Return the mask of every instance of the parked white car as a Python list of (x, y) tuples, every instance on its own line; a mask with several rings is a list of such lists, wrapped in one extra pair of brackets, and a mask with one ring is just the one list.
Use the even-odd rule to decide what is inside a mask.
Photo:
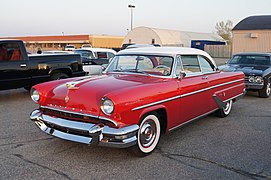
[(91, 44), (84, 44), (80, 47), (83, 48), (92, 48)]
[(64, 50), (67, 51), (73, 51), (77, 48), (73, 45), (66, 45)]
[(109, 63), (109, 59), (115, 56), (116, 53), (117, 52), (111, 49), (101, 48), (80, 48), (82, 49), (77, 49), (73, 52), (76, 54), (80, 54), (82, 59), (83, 65), (83, 70), (87, 72), (91, 75), (96, 74), (100, 74), (102, 71), (104, 65)]

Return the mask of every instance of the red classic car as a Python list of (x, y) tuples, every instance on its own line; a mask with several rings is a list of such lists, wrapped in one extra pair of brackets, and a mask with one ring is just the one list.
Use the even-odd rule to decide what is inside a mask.
[(116, 54), (108, 66), (103, 75), (95, 77), (88, 77), (59, 80), (45, 83), (34, 86), (31, 91), (32, 100), (39, 104), (39, 109), (32, 111), (30, 119), (43, 131), (48, 134), (63, 139), (82, 143), (113, 147), (124, 148), (132, 146), (132, 150), (139, 155), (146, 155), (152, 153), (159, 141), (160, 134), (169, 132), (187, 123), (211, 113), (215, 113), (218, 117), (226, 117), (231, 111), (233, 103), (245, 93), (244, 76), (243, 72), (219, 72), (211, 57), (204, 51), (188, 48), (158, 47), (146, 47), (123, 50)]

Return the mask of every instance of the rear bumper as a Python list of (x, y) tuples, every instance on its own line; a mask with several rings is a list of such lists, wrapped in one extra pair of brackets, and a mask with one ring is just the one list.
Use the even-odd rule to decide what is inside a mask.
[(120, 148), (126, 148), (135, 145), (137, 142), (137, 137), (136, 137), (139, 126), (137, 125), (133, 125), (122, 128), (112, 128), (103, 124), (97, 124), (82, 122), (73, 121), (65, 119), (54, 117), (47, 115), (43, 114), (40, 110), (35, 110), (30, 114), (30, 119), (35, 122), (36, 125), (44, 132), (50, 135), (63, 139), (67, 140), (86, 144), (91, 145), (95, 145), (111, 147)]

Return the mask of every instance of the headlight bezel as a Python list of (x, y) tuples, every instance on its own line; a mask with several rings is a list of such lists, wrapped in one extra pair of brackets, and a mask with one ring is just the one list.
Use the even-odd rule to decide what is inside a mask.
[(262, 76), (248, 76), (248, 82), (250, 83), (263, 84), (264, 80)]
[(36, 89), (32, 88), (31, 91), (31, 99), (36, 103), (38, 103), (40, 99), (40, 94)]
[(100, 106), (100, 108), (104, 114), (109, 115), (111, 115), (114, 111), (115, 107), (114, 102), (110, 99), (106, 97), (102, 98)]

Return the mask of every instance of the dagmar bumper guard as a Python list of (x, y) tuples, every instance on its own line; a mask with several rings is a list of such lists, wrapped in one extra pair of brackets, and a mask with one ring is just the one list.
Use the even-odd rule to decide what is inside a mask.
[(136, 137), (139, 126), (137, 125), (133, 125), (121, 128), (112, 128), (103, 124), (97, 124), (82, 122), (73, 121), (61, 118), (51, 116), (43, 114), (40, 110), (35, 110), (30, 114), (30, 119), (35, 122), (36, 125), (44, 132), (50, 135), (63, 139), (67, 140), (86, 144), (91, 145), (95, 145), (111, 147), (120, 148), (124, 148), (132, 146), (137, 143), (137, 137)]

